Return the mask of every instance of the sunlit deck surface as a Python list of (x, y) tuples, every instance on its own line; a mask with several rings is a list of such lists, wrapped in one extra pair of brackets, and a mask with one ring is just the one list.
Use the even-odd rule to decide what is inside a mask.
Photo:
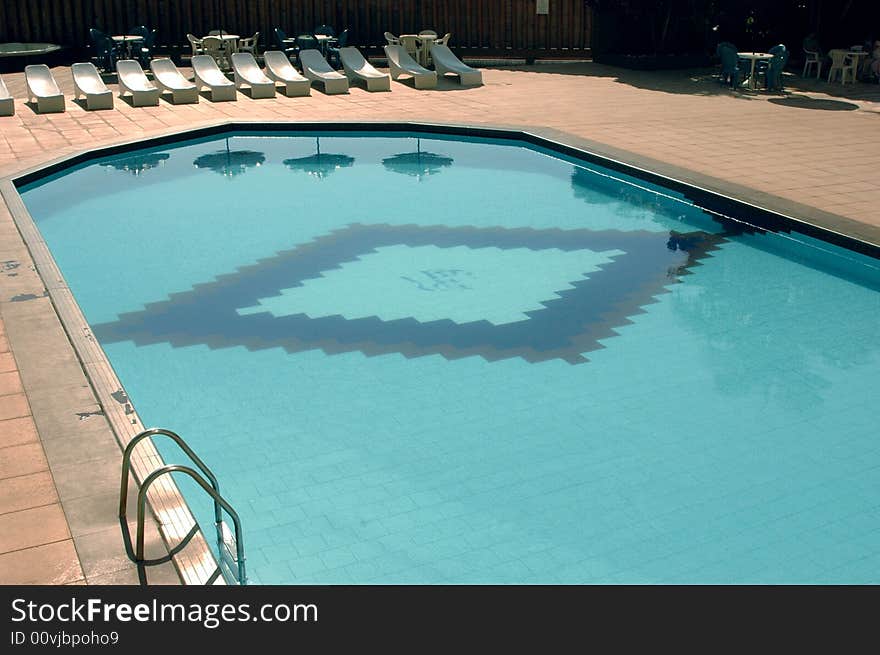
[[(589, 63), (544, 63), (540, 65), (483, 69), (485, 86), (467, 89), (444, 79), (437, 90), (422, 91), (394, 82), (391, 93), (370, 93), (355, 86), (349, 94), (329, 96), (314, 88), (311, 97), (254, 100), (239, 92), (237, 102), (211, 103), (204, 95), (197, 105), (172, 105), (162, 99), (158, 107), (134, 107), (117, 97), (115, 110), (88, 111), (74, 101), (69, 68), (52, 69), (67, 97), (66, 113), (39, 115), (27, 103), (23, 73), (2, 75), (16, 100), (14, 117), (0, 117), (0, 180), (65, 155), (107, 145), (231, 121), (403, 121), (501, 126), (524, 129), (872, 242), (880, 245), (880, 186), (876, 172), (880, 150), (880, 85), (860, 83), (846, 86), (787, 75), (785, 94), (734, 92), (718, 84), (711, 70), (636, 72)], [(137, 583), (137, 574), (124, 555), (116, 513), (120, 457), (113, 435), (53, 308), (5, 202), (0, 202), (0, 447), (0, 583)], [(176, 581), (172, 568), (151, 572), (150, 583)], [(159, 548), (158, 535), (152, 535), (152, 547)]]

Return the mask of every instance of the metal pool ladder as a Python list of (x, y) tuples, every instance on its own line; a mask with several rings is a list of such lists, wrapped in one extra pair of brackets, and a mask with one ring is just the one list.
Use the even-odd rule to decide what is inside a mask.
[[(228, 584), (247, 585), (244, 550), (240, 520), (238, 514), (221, 495), (217, 478), (181, 437), (172, 431), (160, 428), (154, 428), (138, 433), (127, 445), (123, 454), (119, 512), (119, 516), (128, 557), (140, 567), (160, 564), (168, 561), (188, 544), (199, 530), (197, 521), (180, 543), (170, 549), (168, 556), (156, 559), (146, 560), (144, 554), (145, 507), (148, 489), (160, 477), (175, 472), (187, 474), (212, 498), (214, 505), (214, 516), (219, 556), (218, 566), (205, 584), (212, 584), (222, 575)], [(190, 467), (172, 464), (163, 466), (153, 471), (143, 480), (138, 493), (136, 547), (132, 550), (130, 533), (127, 521), (127, 509), (128, 485), (131, 466), (131, 455), (136, 445), (147, 437), (164, 436), (172, 439), (197, 467), (201, 473)], [(230, 530), (223, 517), (224, 510), (233, 520), (234, 532)]]

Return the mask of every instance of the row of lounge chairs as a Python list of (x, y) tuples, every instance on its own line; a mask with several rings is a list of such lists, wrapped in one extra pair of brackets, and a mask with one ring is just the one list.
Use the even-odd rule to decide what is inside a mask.
[[(318, 50), (304, 50), (299, 53), (302, 74), (294, 68), (285, 54), (280, 51), (264, 52), (265, 70), (261, 68), (251, 53), (241, 52), (231, 55), (233, 80), (229, 80), (210, 55), (192, 56), (193, 80), (187, 79), (169, 58), (153, 59), (150, 63), (154, 81), (148, 79), (137, 60), (118, 60), (116, 67), (120, 97), (130, 96), (133, 107), (157, 105), (161, 94), (170, 94), (172, 104), (197, 103), (200, 91), (207, 90), (212, 101), (234, 101), (237, 90), (248, 88), (253, 99), (274, 97), (279, 84), (287, 96), (308, 96), (313, 82), (321, 84), (327, 94), (347, 93), (351, 82), (362, 82), (368, 91), (391, 91), (391, 79), (398, 80), (402, 76), (411, 77), (416, 89), (436, 88), (438, 75), (455, 74), (464, 85), (482, 84), (481, 72), (465, 65), (445, 46), (435, 46), (433, 53), (436, 71), (430, 71), (417, 64), (401, 45), (384, 46), (391, 74), (376, 70), (355, 47), (340, 48), (340, 60), (345, 74), (335, 71)], [(41, 64), (26, 66), (25, 73), (29, 102), (33, 103), (38, 113), (65, 112), (64, 98), (49, 68)], [(76, 99), (83, 99), (88, 110), (113, 108), (114, 96), (92, 63), (76, 63), (71, 67)], [(14, 108), (13, 98), (0, 79), (0, 115), (12, 115)]]

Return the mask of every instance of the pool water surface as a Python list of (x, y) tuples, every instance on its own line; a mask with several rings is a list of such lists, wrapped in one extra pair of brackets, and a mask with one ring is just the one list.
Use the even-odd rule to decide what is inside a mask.
[[(319, 135), (241, 134), (188, 141), (99, 159), (23, 188), (22, 197), (143, 422), (179, 432), (219, 477), (225, 495), (241, 515), (252, 583), (880, 583), (880, 446), (876, 426), (876, 381), (880, 372), (880, 269), (877, 261), (797, 234), (767, 233), (716, 220), (680, 194), (591, 164), (511, 142), (433, 136), (327, 133)], [(183, 479), (179, 484), (202, 525), (210, 531), (210, 504)]]

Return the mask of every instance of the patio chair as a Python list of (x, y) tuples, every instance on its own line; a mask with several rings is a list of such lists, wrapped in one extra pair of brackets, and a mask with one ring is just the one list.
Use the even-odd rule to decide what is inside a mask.
[(28, 95), (28, 102), (35, 104), (37, 113), (65, 112), (64, 98), (49, 68), (44, 64), (32, 64), (25, 67), (25, 78)]
[(216, 60), (208, 54), (192, 57), (192, 63), (195, 85), (200, 92), (206, 86), (210, 93), (212, 102), (237, 100), (235, 84), (226, 78), (218, 66)]
[(277, 51), (266, 51), (263, 55), (266, 67), (265, 71), (267, 76), (277, 83), (284, 85), (284, 94), (289, 97), (310, 95), (311, 81), (301, 75), (291, 64), (285, 52)]
[(438, 33), (436, 31), (432, 30), (423, 30), (418, 33), (419, 36), (429, 36), (438, 37)]
[(440, 46), (434, 45), (431, 51), (436, 73), (440, 76), (445, 76), (451, 74), (458, 76), (461, 85), (476, 86), (482, 85), (482, 76), (480, 71), (465, 64), (459, 59), (454, 54), (447, 46)]
[(295, 38), (296, 44), (297, 62), (302, 70), (301, 54), (303, 50), (318, 50), (319, 48), (318, 40), (312, 34), (300, 34)]
[(821, 75), (822, 66), (823, 64), (822, 59), (818, 51), (812, 51), (805, 48), (803, 50), (805, 56), (804, 67), (802, 73), (802, 77), (806, 77), (814, 65), (816, 68), (816, 77), (818, 80)]
[(255, 56), (258, 54), (258, 47), (260, 32), (258, 31), (251, 37), (244, 38), (239, 40), (238, 51), (241, 52), (249, 53)]
[(348, 45), (347, 44), (349, 31), (346, 29), (339, 34), (338, 38), (330, 42), (327, 48), (328, 52), (328, 61), (337, 68), (342, 66), (340, 54), (340, 50)]
[(388, 45), (399, 45), (400, 41), (398, 37), (387, 31), (383, 33)]
[(426, 89), (435, 88), (437, 84), (437, 73), (424, 68), (411, 58), (402, 45), (385, 45), (384, 49), (388, 62), (391, 78), (398, 81), (401, 75), (411, 76), (416, 89)]
[(75, 99), (85, 96), (86, 110), (107, 109), (112, 109), (114, 105), (113, 94), (103, 81), (96, 67), (90, 63), (73, 63), (71, 67)]
[(363, 81), (368, 91), (391, 91), (391, 80), (390, 75), (376, 70), (363, 56), (356, 47), (344, 47), (339, 50), (340, 61), (346, 75), (350, 81), (358, 80)]
[(147, 33), (137, 53), (137, 56), (142, 65), (148, 66), (151, 58), (152, 58), (158, 31), (156, 28)]
[(312, 49), (300, 50), (299, 56), (304, 76), (312, 81), (322, 83), (325, 94), (334, 94), (347, 93), (349, 89), (349, 82), (347, 77), (334, 70), (318, 50)]
[(209, 35), (202, 38), (202, 43), (205, 55), (211, 57), (220, 69), (228, 69), (229, 65), (223, 40), (215, 35)]
[(314, 29), (313, 34), (318, 35), (322, 35), (326, 36), (335, 37), (336, 33), (333, 27), (325, 24), (319, 26)]
[(197, 86), (185, 78), (170, 58), (157, 58), (150, 61), (150, 68), (153, 74), (154, 81), (162, 93), (170, 93), (172, 104), (197, 103), (199, 98)]
[(14, 101), (13, 97), (7, 88), (1, 77), (0, 79), (0, 116), (12, 116), (15, 112)]
[(773, 55), (773, 59), (766, 65), (765, 76), (766, 86), (767, 90), (774, 90), (783, 91), (782, 75), (789, 57), (789, 53), (785, 45), (779, 44), (769, 49), (768, 53)]
[(273, 33), (275, 44), (277, 49), (289, 57), (297, 53), (298, 49), (289, 42), (286, 34), (281, 28), (274, 28)]
[(148, 80), (140, 64), (135, 60), (120, 60), (117, 64), (117, 72), (120, 97), (124, 97), (126, 93), (131, 94), (133, 107), (159, 105), (160, 90)]
[(423, 45), (421, 39), (413, 35), (401, 35), (399, 38), (400, 45), (404, 48), (406, 52), (411, 58), (417, 62), (421, 61)]
[(255, 99), (275, 97), (276, 91), (274, 81), (265, 75), (250, 52), (240, 52), (232, 54), (231, 59), (235, 85), (240, 91), (245, 85), (251, 88), (251, 98)]
[(117, 53), (116, 48), (111, 38), (103, 32), (92, 27), (89, 31), (89, 36), (94, 52), (91, 58), (94, 63), (103, 70), (111, 72), (115, 69), (115, 62), (117, 58)]
[(743, 83), (745, 77), (744, 72), (739, 65), (740, 64), (735, 46), (729, 43), (724, 42), (718, 44), (716, 51), (721, 60), (720, 82), (733, 88), (736, 89)]
[(850, 56), (848, 50), (837, 49), (833, 49), (828, 52), (831, 59), (831, 66), (829, 70), (828, 80), (829, 84), (839, 73), (842, 85), (846, 83), (847, 74), (849, 74), (851, 81), (855, 82), (856, 74), (856, 58)]
[(439, 45), (448, 46), (449, 42), (451, 39), (452, 33), (446, 33), (444, 36), (435, 40), (434, 45)]
[(187, 33), (186, 37), (190, 44), (192, 49), (192, 56), (196, 56), (198, 55), (205, 54), (203, 44), (201, 39), (190, 33)]

